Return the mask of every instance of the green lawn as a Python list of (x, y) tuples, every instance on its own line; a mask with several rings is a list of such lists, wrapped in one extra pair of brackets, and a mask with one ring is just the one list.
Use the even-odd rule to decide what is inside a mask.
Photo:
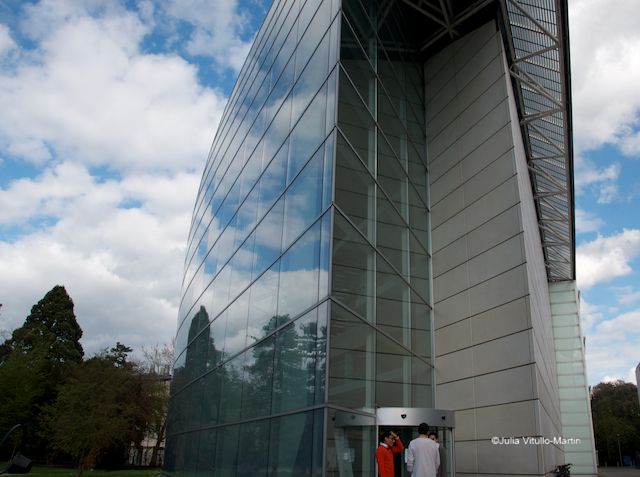
[[(135, 470), (127, 469), (125, 470), (119, 470), (109, 471), (101, 470), (85, 471), (82, 477), (157, 477), (160, 473), (160, 469), (147, 469)], [(77, 469), (61, 467), (56, 467), (34, 466), (28, 476), (37, 477), (74, 477), (77, 473)]]

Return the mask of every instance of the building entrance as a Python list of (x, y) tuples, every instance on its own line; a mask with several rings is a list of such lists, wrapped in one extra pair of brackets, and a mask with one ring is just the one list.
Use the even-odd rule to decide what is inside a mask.
[[(437, 433), (438, 441), (443, 449), (441, 456), (443, 463), (444, 477), (455, 477), (454, 458), (454, 434), (455, 424), (453, 411), (435, 409), (431, 408), (388, 408), (378, 408), (375, 412), (375, 417), (345, 412), (336, 413), (336, 436), (345, 458), (339, 459), (338, 470), (338, 476), (369, 475), (373, 477), (378, 475), (374, 457), (380, 434), (387, 430), (392, 430), (399, 435), (405, 447), (404, 451), (395, 457), (395, 477), (409, 477), (406, 465), (407, 447), (413, 438), (418, 437), (418, 425), (423, 422), (428, 423), (430, 430)], [(360, 453), (371, 456), (372, 460), (358, 463)], [(371, 440), (361, 440), (363, 435), (376, 436)], [(358, 451), (363, 444), (371, 449)]]

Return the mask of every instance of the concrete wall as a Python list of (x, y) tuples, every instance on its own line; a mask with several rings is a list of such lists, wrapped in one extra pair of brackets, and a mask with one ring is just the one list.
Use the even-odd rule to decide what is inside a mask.
[(501, 38), (493, 22), (466, 36), (432, 58), (426, 65), (428, 155), (430, 170), (436, 372), (436, 407), (456, 410), (456, 475), (546, 475), (563, 459), (561, 445), (494, 445), (490, 437), (551, 437), (559, 435), (560, 414), (548, 290), (529, 177)]

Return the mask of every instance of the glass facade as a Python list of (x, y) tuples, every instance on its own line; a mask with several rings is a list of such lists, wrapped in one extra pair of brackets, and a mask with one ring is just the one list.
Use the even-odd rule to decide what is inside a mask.
[(378, 10), (377, 2), (276, 0), (258, 33), (223, 116), (204, 171), (189, 235), (176, 340), (176, 354), (167, 437), (166, 470), (179, 475), (373, 475), (376, 428), (337, 425), (335, 415), (346, 410), (368, 417), (380, 406), (433, 406), (429, 226), (422, 62), (404, 48), (401, 12), (396, 8)]
[(582, 338), (579, 311), (579, 297), (575, 282), (561, 282), (549, 284), (558, 385), (562, 431), (563, 438), (572, 439), (571, 444), (565, 446), (565, 460), (573, 464), (571, 470), (575, 474), (592, 475), (597, 473), (597, 463), (595, 459), (595, 444), (591, 416), (590, 395), (587, 383), (584, 342)]

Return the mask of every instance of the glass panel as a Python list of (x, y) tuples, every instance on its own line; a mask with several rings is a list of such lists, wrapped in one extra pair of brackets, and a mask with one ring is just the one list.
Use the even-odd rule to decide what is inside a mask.
[(200, 433), (199, 447), (197, 469), (198, 474), (210, 474), (215, 467), (215, 452), (211, 452), (216, 449), (217, 436), (217, 432), (214, 428), (213, 430), (205, 430)]
[(218, 429), (218, 435), (215, 455), (216, 469), (215, 475), (222, 477), (235, 477), (238, 451), (239, 429), (239, 425), (233, 425)]
[(194, 378), (204, 372), (206, 359), (208, 335), (208, 331), (202, 332), (208, 326), (209, 316), (204, 306), (200, 306), (198, 310), (192, 317), (189, 327), (189, 344), (186, 352), (185, 367), (189, 377)]
[(241, 354), (236, 357), (217, 370), (220, 375), (221, 397), (219, 411), (219, 422), (223, 423), (236, 421), (240, 419), (242, 392), (242, 386), (244, 375), (245, 354)]
[(305, 63), (301, 66), (296, 63), (297, 69), (306, 66), (295, 86), (293, 95), (295, 99), (292, 114), (292, 120), (296, 121), (314, 96), (328, 75), (328, 61), (330, 36), (327, 33), (308, 63), (304, 60)]
[(320, 148), (286, 192), (285, 197), (284, 226), (282, 248), (286, 249), (308, 226), (317, 218), (321, 211), (322, 189), (323, 148)]
[(259, 206), (258, 214), (257, 215), (259, 219), (264, 216), (271, 206), (284, 190), (286, 183), (286, 172), (288, 153), (288, 147), (289, 141), (287, 140), (279, 150), (273, 159), (268, 165), (260, 180)]
[(578, 350), (568, 350), (564, 351), (556, 350), (556, 361), (561, 362), (582, 361), (583, 357), (582, 356), (582, 349)]
[(251, 287), (251, 297), (247, 335), (248, 344), (260, 339), (268, 334), (276, 328), (277, 320), (277, 304), (280, 262), (276, 262), (273, 266), (262, 275)]
[(284, 254), (281, 260), (280, 279), (278, 298), (278, 325), (292, 318), (317, 302), (318, 298), (319, 272), (320, 246), (320, 221), (318, 221)]
[(352, 149), (345, 140), (342, 134), (338, 134), (338, 139), (336, 156), (335, 199), (336, 203), (346, 215), (350, 218), (363, 234), (371, 240), (374, 240), (373, 218), (375, 203), (375, 185), (372, 177)]
[(573, 338), (565, 338), (555, 339), (555, 344), (556, 350), (567, 350), (582, 349), (582, 341), (578, 336)]
[(211, 350), (208, 358), (211, 368), (215, 367), (225, 359), (224, 348), (228, 313), (225, 311), (212, 322), (210, 326), (210, 341)]
[(341, 40), (340, 61), (360, 95), (367, 102), (372, 99), (375, 92), (375, 74), (373, 70), (366, 54), (362, 49), (348, 21), (343, 16), (341, 35)]
[(422, 302), (413, 292), (411, 295), (411, 327), (410, 331), (411, 339), (411, 350), (419, 356), (431, 360), (431, 343), (430, 322), (430, 308)]
[[(374, 58), (376, 42), (374, 29), (372, 28), (371, 23), (367, 14), (364, 10), (362, 3), (359, 1), (345, 1), (342, 6), (345, 14), (350, 23), (353, 27), (354, 32), (362, 46), (371, 58)], [(367, 6), (373, 10), (376, 4), (370, 1)], [(341, 54), (344, 47), (341, 43)], [(375, 14), (372, 10), (371, 14)]]
[(327, 375), (327, 325), (329, 317), (330, 302), (326, 301), (318, 307), (318, 316), (315, 347), (316, 362), (315, 379), (315, 402), (316, 404), (325, 402), (325, 394)]
[(185, 352), (181, 353), (176, 360), (173, 369), (174, 377), (171, 383), (171, 391), (172, 395), (174, 395), (183, 388), (187, 381), (186, 378), (185, 368), (186, 354), (186, 349)]
[(377, 178), (378, 182), (392, 201), (395, 207), (404, 219), (408, 220), (409, 216), (408, 211), (408, 179), (398, 160), (398, 156), (391, 151), (383, 136), (379, 133), (378, 138), (378, 151)]
[(205, 307), (199, 304), (194, 307), (189, 318), (183, 322), (178, 331), (176, 342), (176, 347), (177, 353), (181, 353), (186, 347), (199, 333), (208, 323), (209, 317)]
[(255, 233), (256, 237), (252, 269), (252, 277), (255, 278), (264, 271), (267, 267), (271, 266), (274, 260), (279, 256), (281, 248), (281, 241), (283, 225), (284, 203), (284, 197), (282, 197), (268, 213), (263, 220), (258, 226)]
[(409, 232), (408, 228), (391, 204), (379, 188), (377, 189), (377, 225), (376, 244), (378, 249), (395, 268), (404, 276), (408, 278), (409, 272), (409, 255), (408, 250)]
[(375, 124), (371, 114), (345, 74), (340, 74), (339, 79), (338, 118), (338, 124), (347, 139), (362, 160), (371, 171), (375, 170)]
[[(335, 138), (336, 134), (334, 129), (326, 140), (324, 147), (325, 157), (324, 155), (323, 178), (322, 205), (322, 210), (324, 210), (330, 205), (333, 198), (333, 170), (335, 150)], [(329, 119), (327, 121), (328, 124)]]
[(314, 309), (277, 333), (275, 361), (275, 372), (273, 388), (273, 413), (282, 412), (286, 410), (310, 406), (314, 404), (315, 391), (316, 361), (317, 309)]
[(409, 299), (410, 293), (408, 285), (396, 273), (382, 258), (378, 256), (377, 261), (376, 289), (377, 293), (377, 299), (384, 303), (383, 308), (378, 314), (377, 318), (379, 323), (396, 326), (401, 328), (408, 327), (409, 321)]
[(242, 418), (245, 419), (268, 415), (271, 408), (271, 403), (272, 385), (274, 370), (274, 352), (275, 338), (272, 337), (259, 343), (247, 351), (247, 358), (244, 366), (245, 372), (242, 401)]
[(227, 308), (227, 324), (226, 329), (224, 351), (226, 356), (232, 356), (243, 349), (245, 347), (249, 300), (250, 291), (248, 289)]
[(398, 345), (381, 334), (377, 332), (376, 367), (376, 403), (381, 406), (411, 406), (411, 388), (409, 384), (411, 383), (411, 356), (408, 351)]
[[(287, 63), (283, 70), (276, 64), (272, 71), (272, 80), (275, 84), (267, 100), (266, 105), (270, 111), (267, 111), (267, 116), (273, 117), (274, 113), (285, 98), (293, 84), (294, 76), (294, 61), (293, 59)], [(279, 62), (284, 63), (284, 60)]]
[(314, 447), (321, 447), (321, 442), (314, 442), (317, 433), (314, 428), (314, 412), (306, 412), (272, 419), (271, 423), (271, 436), (269, 440), (269, 462), (270, 476), (284, 477), (295, 476), (305, 476), (314, 475), (312, 472)]
[(183, 397), (187, 402), (188, 409), (187, 413), (186, 426), (187, 429), (193, 429), (199, 427), (202, 411), (202, 403), (203, 389), (202, 382), (198, 380), (190, 384), (182, 391)]
[(580, 336), (580, 331), (578, 326), (570, 326), (566, 327), (554, 327), (553, 332), (555, 338), (574, 338)]
[(332, 294), (350, 308), (369, 321), (373, 320), (374, 279), (375, 263), (375, 254), (371, 247), (340, 214), (336, 212), (334, 220), (334, 233), (333, 256)]
[(251, 250), (245, 250), (244, 248), (240, 248), (235, 254), (228, 264), (231, 272), (229, 295), (230, 300), (232, 300), (244, 290), (250, 282), (251, 276), (252, 257), (253, 247), (251, 247)]
[(332, 211), (324, 214), (322, 218), (321, 227), (320, 259), (319, 262), (319, 299), (322, 299), (329, 294), (329, 280), (330, 258), (331, 232), (331, 227)]
[(285, 99), (283, 104), (275, 116), (264, 136), (265, 150), (264, 152), (265, 160), (270, 160), (283, 143), (290, 131), (290, 124), (291, 106), (292, 100), (290, 95)]
[(574, 362), (572, 363), (557, 363), (558, 375), (577, 374), (584, 375), (584, 367), (582, 362)]
[(255, 187), (248, 196), (247, 198), (240, 208), (237, 215), (235, 242), (236, 246), (242, 243), (254, 228), (257, 222), (258, 203), (259, 195), (259, 187)]
[(212, 314), (214, 317), (229, 303), (229, 287), (231, 275), (231, 270), (230, 266), (226, 266), (220, 271), (212, 284), (210, 293), (208, 294), (210, 299)]
[(221, 395), (221, 370), (216, 370), (204, 376), (204, 388), (203, 399), (202, 418), (199, 425), (202, 426), (214, 425), (218, 423), (218, 413)]
[(200, 433), (196, 432), (190, 432), (185, 435), (185, 445), (184, 450), (185, 456), (185, 460), (181, 469), (186, 475), (195, 475), (198, 459), (199, 445)]
[[(345, 412), (329, 409), (329, 416), (327, 420), (326, 461), (327, 475), (347, 476), (375, 476), (375, 451), (377, 444), (375, 433), (374, 416), (363, 416), (370, 419), (370, 424), (362, 426), (349, 425), (350, 417), (356, 413), (349, 413), (344, 419)], [(364, 418), (360, 417), (359, 421)]]
[(326, 86), (320, 90), (306, 110), (292, 132), (290, 140), (291, 144), (287, 173), (287, 183), (291, 183), (297, 174), (324, 140), (325, 136), (326, 108)]
[(253, 477), (266, 476), (267, 474), (269, 443), (269, 420), (264, 420), (245, 423), (240, 426), (239, 450), (239, 457), (236, 477)]
[(216, 253), (217, 261), (224, 263), (228, 260), (235, 249), (234, 247), (235, 239), (235, 230), (233, 220), (222, 233), (219, 239), (214, 247), (211, 252), (212, 254)]
[(587, 391), (586, 387), (568, 387), (566, 388), (559, 388), (559, 395), (560, 399), (579, 399), (581, 398), (587, 400)]
[(350, 408), (373, 407), (375, 403), (374, 389), (375, 369), (375, 330), (340, 306), (334, 304), (331, 308), (331, 326), (329, 370), (329, 402)]
[[(404, 127), (406, 123), (406, 105), (401, 97), (395, 97), (395, 109), (391, 98), (387, 96), (383, 86), (379, 84), (378, 87), (377, 118), (379, 127), (384, 133), (387, 142), (396, 158), (406, 169), (406, 163), (407, 157), (406, 150), (407, 144), (406, 131)], [(398, 90), (390, 89), (390, 94)], [(379, 137), (379, 143), (383, 142), (383, 139)]]

